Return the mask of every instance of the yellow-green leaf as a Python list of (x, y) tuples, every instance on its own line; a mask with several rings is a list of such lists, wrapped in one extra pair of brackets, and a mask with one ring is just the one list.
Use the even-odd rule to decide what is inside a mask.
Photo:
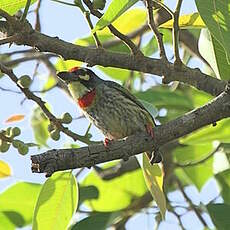
[(228, 63), (230, 63), (230, 16), (229, 18), (230, 12), (230, 0), (195, 0), (197, 8), (201, 16), (208, 28), (211, 33), (220, 44), (222, 45), (227, 57)]
[(181, 144), (190, 145), (201, 145), (210, 143), (213, 141), (217, 141), (225, 143), (229, 143), (230, 141), (229, 129), (230, 125), (230, 118), (219, 121), (218, 121), (216, 126), (210, 125), (193, 132), (185, 137), (181, 138), (180, 141)]
[[(22, 8), (24, 8), (26, 4), (27, 0), (0, 0), (0, 8), (5, 11), (11, 15), (15, 14), (16, 12)], [(38, 0), (31, 0), (31, 4), (35, 3)]]
[[(132, 9), (126, 12), (113, 22), (113, 26), (122, 33), (126, 34), (131, 32), (135, 30), (145, 24), (147, 19), (147, 15), (145, 10), (137, 8), (133, 9)], [(96, 32), (100, 35), (102, 35), (111, 34), (111, 33), (108, 28), (104, 28), (103, 30)]]
[(216, 76), (220, 79), (226, 80), (230, 79), (230, 65), (227, 61), (224, 48), (221, 45), (211, 34), (208, 29), (202, 29), (201, 31), (198, 46), (199, 44), (199, 50), (201, 54), (208, 63), (209, 63), (213, 70)]
[[(196, 29), (205, 28), (206, 26), (199, 14), (200, 13), (191, 13), (193, 14), (184, 15), (180, 16), (179, 19), (179, 25), (180, 29)], [(171, 19), (160, 26), (160, 28), (173, 28), (173, 19)]]
[[(132, 202), (135, 198), (143, 196), (148, 190), (145, 183), (141, 169), (136, 170), (132, 171), (121, 176), (110, 180), (103, 180), (94, 172), (89, 173), (82, 183), (83, 186), (95, 186), (98, 191), (98, 198), (91, 199), (85, 202), (87, 206), (96, 211), (105, 212), (112, 212), (123, 209), (127, 208)], [(106, 164), (105, 168), (111, 167), (115, 165), (114, 162), (111, 162)]]
[(67, 229), (67, 228), (72, 217), (76, 210), (78, 201), (78, 189), (76, 179), (71, 172), (57, 172), (47, 180), (43, 186), (39, 195), (37, 203), (35, 208), (33, 220), (33, 227), (32, 225), (33, 230), (42, 229)]
[(33, 111), (31, 119), (31, 126), (33, 130), (35, 139), (37, 143), (37, 144), (45, 146), (47, 146), (46, 142), (49, 137), (48, 127), (49, 123), (49, 121), (47, 117), (44, 114), (40, 107), (36, 107)]
[(147, 154), (143, 154), (143, 172), (146, 184), (160, 210), (161, 214), (163, 219), (165, 219), (166, 205), (166, 201), (165, 196), (163, 190), (163, 172), (161, 168), (158, 164), (155, 164), (151, 165), (147, 156), (145, 155)]
[(4, 178), (10, 176), (11, 174), (11, 170), (9, 165), (5, 162), (1, 160), (0, 161), (0, 178)]
[[(0, 194), (0, 209), (1, 213), (3, 213), (13, 222), (15, 226), (14, 228), (15, 230), (16, 226), (21, 228), (28, 225), (29, 224), (31, 224), (32, 220), (33, 212), (36, 202), (39, 193), (42, 185), (38, 184), (25, 182), (16, 182), (18, 183), (12, 185)], [(8, 230), (8, 228), (1, 228), (2, 224), (1, 215), (0, 216), (0, 229), (7, 229)]]
[(138, 1), (136, 0), (112, 0), (107, 10), (104, 15), (100, 18), (92, 32), (94, 33), (95, 31), (100, 30), (112, 23), (115, 20), (120, 16), (128, 9)]

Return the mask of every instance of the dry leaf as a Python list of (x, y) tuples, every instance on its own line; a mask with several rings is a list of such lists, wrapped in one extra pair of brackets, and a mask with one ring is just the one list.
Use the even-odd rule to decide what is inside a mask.
[(16, 114), (11, 116), (4, 122), (7, 123), (18, 122), (23, 120), (25, 116), (25, 115), (20, 114)]

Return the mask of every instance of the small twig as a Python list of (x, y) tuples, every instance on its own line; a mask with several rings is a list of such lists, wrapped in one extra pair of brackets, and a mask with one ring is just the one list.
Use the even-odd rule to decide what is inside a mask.
[(23, 50), (18, 50), (10, 52), (7, 52), (3, 54), (9, 56), (18, 54), (31, 53), (32, 52), (33, 53), (36, 51), (33, 49), (27, 49)]
[(173, 15), (173, 46), (174, 50), (175, 60), (174, 64), (177, 64), (175, 65), (180, 66), (182, 63), (181, 58), (180, 60), (179, 47), (179, 16), (182, 3), (183, 0), (178, 0), (177, 3), (177, 5), (175, 11)]
[(80, 174), (85, 170), (84, 166), (83, 168), (79, 169), (77, 173), (75, 175), (76, 178), (80, 176)]
[(0, 90), (2, 91), (9, 92), (17, 94), (22, 94), (22, 92), (21, 91), (17, 91), (10, 89), (5, 88), (0, 86)]
[(90, 140), (84, 136), (79, 135), (73, 132), (66, 127), (64, 127), (60, 120), (55, 117), (48, 109), (46, 106), (44, 101), (39, 97), (32, 93), (29, 89), (21, 87), (17, 82), (18, 82), (18, 79), (11, 69), (7, 68), (7, 67), (0, 63), (0, 71), (8, 75), (10, 78), (25, 95), (28, 99), (32, 100), (41, 108), (43, 112), (50, 121), (52, 123), (54, 123), (57, 128), (64, 133), (69, 136), (75, 141), (79, 140), (87, 144), (88, 144), (97, 143), (95, 142)]
[[(46, 89), (40, 90), (31, 90), (32, 93), (45, 93), (50, 91), (56, 87), (58, 85), (55, 85), (51, 87)], [(6, 88), (0, 86), (0, 90), (7, 92), (9, 92), (17, 94), (23, 94), (23, 92), (10, 89)]]
[[(85, 11), (84, 14), (89, 26), (91, 30), (94, 28), (90, 18), (90, 13), (87, 11)], [(98, 49), (98, 47), (102, 47), (102, 44), (101, 44), (96, 32), (95, 31), (92, 35), (94, 39), (95, 43), (97, 47)]]
[(187, 163), (183, 164), (175, 162), (174, 164), (178, 167), (190, 167), (198, 165), (203, 163), (209, 159), (217, 152), (218, 152), (221, 147), (221, 145), (220, 143), (214, 151), (213, 151), (208, 155), (202, 159), (197, 161)]
[(14, 41), (19, 39), (20, 35), (18, 34), (14, 34), (14, 35), (7, 37), (3, 39), (0, 39), (0, 45), (6, 44), (9, 43), (13, 43)]
[(41, 1), (43, 0), (38, 0), (37, 6), (35, 10), (34, 9), (35, 15), (35, 30), (40, 31), (41, 31), (41, 27), (40, 18), (39, 10), (41, 6)]
[(163, 3), (161, 1), (157, 0), (153, 0), (153, 1), (163, 8), (170, 14), (171, 14), (172, 18), (174, 14), (172, 10)]
[[(78, 6), (76, 7), (80, 7), (79, 8), (84, 15), (87, 22), (92, 32), (93, 28), (94, 28), (90, 17), (90, 13), (86, 10), (81, 1), (81, 0), (78, 1)], [(102, 46), (96, 32), (95, 31), (92, 35), (93, 37), (97, 48), (99, 47), (103, 47)]]
[[(186, 230), (185, 229), (181, 220), (181, 216), (175, 211), (175, 206), (172, 206), (170, 201), (166, 195), (165, 198), (166, 196), (167, 205), (167, 209), (173, 213), (177, 218), (179, 222), (179, 224), (182, 229), (182, 230)], [(185, 208), (184, 206), (183, 208)]]
[(3, 61), (3, 65), (4, 65), (8, 67), (16, 65), (23, 62), (35, 60), (41, 60), (45, 58), (58, 57), (58, 55), (54, 54), (49, 54), (49, 53), (47, 54), (39, 53), (35, 53), (29, 56), (22, 57), (17, 59), (4, 62)]
[(70, 6), (74, 6), (75, 8), (76, 5), (72, 3), (65, 2), (60, 0), (50, 0), (54, 2), (55, 2), (66, 5)]
[[(132, 41), (132, 40), (128, 38), (128, 37), (117, 30), (114, 26), (110, 24), (108, 27), (110, 30), (112, 34), (113, 34), (125, 43), (130, 49), (134, 55), (143, 55), (139, 49), (137, 47)], [(90, 0), (83, 0), (83, 1), (90, 11), (90, 13), (98, 18), (100, 18), (104, 15), (98, 11), (94, 9), (93, 8), (92, 4)]]
[(163, 36), (158, 30), (155, 24), (155, 22), (153, 16), (153, 10), (152, 1), (150, 0), (146, 0), (147, 4), (148, 14), (149, 21), (149, 25), (151, 29), (155, 35), (157, 40), (158, 46), (160, 53), (160, 58), (164, 60), (167, 60), (165, 51), (163, 43)]
[(189, 198), (184, 190), (184, 189), (179, 179), (177, 178), (175, 178), (175, 180), (177, 184), (179, 189), (188, 203), (189, 205), (196, 214), (198, 218), (205, 227), (208, 227), (204, 219), (201, 214), (192, 202), (190, 198)]
[(27, 0), (25, 8), (22, 16), (20, 20), (23, 21), (25, 20), (28, 13), (29, 8), (31, 3), (31, 0)]
[(12, 142), (12, 138), (8, 137), (4, 135), (4, 131), (2, 132), (1, 130), (0, 135), (0, 140), (1, 140), (11, 143)]
[(87, 136), (89, 132), (92, 125), (91, 121), (86, 131), (84, 136)]

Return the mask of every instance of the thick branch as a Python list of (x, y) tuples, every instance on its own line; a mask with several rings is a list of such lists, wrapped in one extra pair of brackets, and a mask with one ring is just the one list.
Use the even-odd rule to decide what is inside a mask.
[(48, 177), (55, 171), (78, 168), (85, 167), (90, 167), (95, 165), (101, 163), (117, 159), (127, 159), (131, 156), (156, 148), (185, 135), (206, 125), (214, 123), (222, 119), (230, 116), (230, 93), (224, 92), (209, 103), (178, 118), (160, 126), (154, 128), (154, 132), (155, 136), (154, 141), (146, 134), (141, 134), (134, 136), (130, 136), (124, 139), (115, 141), (105, 148), (103, 143), (77, 149), (68, 149), (50, 150), (42, 154), (31, 156), (32, 163), (32, 171), (41, 173), (46, 172)]
[[(97, 65), (114, 67), (138, 71), (168, 77), (164, 79), (164, 83), (168, 83), (172, 81), (180, 81), (195, 87), (206, 92), (216, 96), (222, 92), (226, 86), (226, 82), (214, 78), (204, 74), (197, 70), (185, 67), (181, 70), (176, 69), (174, 65), (168, 62), (166, 63), (162, 60), (140, 56), (141, 55), (136, 56), (122, 53), (107, 51), (103, 49), (99, 49), (79, 46), (64, 41), (56, 37), (51, 37), (34, 30), (28, 22), (22, 23), (17, 21), (10, 16), (9, 15), (10, 25), (15, 27), (14, 30), (16, 34), (20, 34), (19, 38), (14, 41), (17, 45), (27, 45), (38, 49), (43, 52), (51, 52), (60, 55), (65, 59), (73, 59), (88, 63), (90, 66)], [(4, 17), (8, 20), (7, 15), (0, 9), (0, 15)]]

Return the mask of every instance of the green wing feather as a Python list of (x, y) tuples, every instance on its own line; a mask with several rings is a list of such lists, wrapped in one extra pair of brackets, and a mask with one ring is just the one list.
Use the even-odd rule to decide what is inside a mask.
[(136, 104), (141, 108), (148, 113), (152, 120), (155, 126), (155, 122), (153, 117), (152, 116), (139, 100), (126, 89), (122, 86), (115, 82), (111, 81), (105, 81), (105, 84), (109, 87), (113, 88), (121, 92), (124, 96), (128, 98)]

